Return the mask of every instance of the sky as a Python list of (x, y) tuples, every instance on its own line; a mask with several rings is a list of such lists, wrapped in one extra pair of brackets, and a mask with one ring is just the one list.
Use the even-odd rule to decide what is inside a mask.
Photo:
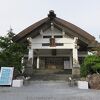
[(10, 27), (12, 28), (14, 33), (18, 34), (18, 33), (32, 24), (46, 17), (47, 17), (48, 14), (50, 10), (54, 10), (57, 16), (58, 17), (63, 19), (81, 28), (86, 31), (92, 35), (96, 38), (96, 40), (100, 41), (100, 6), (100, 0), (0, 0), (0, 36), (2, 36), (6, 35), (6, 34), (10, 28)]

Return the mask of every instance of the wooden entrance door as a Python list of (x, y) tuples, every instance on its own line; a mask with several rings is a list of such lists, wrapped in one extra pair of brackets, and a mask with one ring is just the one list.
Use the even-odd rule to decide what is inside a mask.
[(64, 65), (64, 61), (62, 57), (47, 57), (45, 61), (46, 61), (46, 68), (51, 69), (63, 69)]

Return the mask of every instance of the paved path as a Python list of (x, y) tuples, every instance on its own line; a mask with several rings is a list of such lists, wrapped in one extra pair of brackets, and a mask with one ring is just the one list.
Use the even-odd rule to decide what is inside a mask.
[(100, 90), (83, 90), (79, 89), (76, 87), (69, 87), (67, 83), (63, 81), (63, 82), (61, 81), (57, 82), (59, 81), (53, 82), (55, 81), (34, 81), (32, 82), (28, 85), (24, 86), (20, 88), (8, 87), (0, 87), (0, 100), (100, 100)]

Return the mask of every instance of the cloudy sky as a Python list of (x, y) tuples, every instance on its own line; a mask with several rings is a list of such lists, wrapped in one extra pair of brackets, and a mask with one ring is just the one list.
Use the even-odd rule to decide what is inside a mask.
[(100, 36), (100, 0), (0, 0), (0, 36), (4, 36), (11, 26), (13, 28), (13, 32), (17, 33), (16, 34), (23, 30), (25, 28), (37, 21), (47, 16), (49, 10), (54, 10), (57, 16), (70, 22), (76, 25), (84, 30), (88, 32), (92, 35), (95, 36), (98, 41), (100, 41), (99, 34)]

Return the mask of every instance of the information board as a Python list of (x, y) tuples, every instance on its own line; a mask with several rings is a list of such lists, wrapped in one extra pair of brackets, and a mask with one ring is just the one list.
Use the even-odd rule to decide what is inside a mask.
[(0, 78), (0, 85), (11, 85), (12, 84), (13, 72), (14, 68), (12, 67), (1, 67)]

